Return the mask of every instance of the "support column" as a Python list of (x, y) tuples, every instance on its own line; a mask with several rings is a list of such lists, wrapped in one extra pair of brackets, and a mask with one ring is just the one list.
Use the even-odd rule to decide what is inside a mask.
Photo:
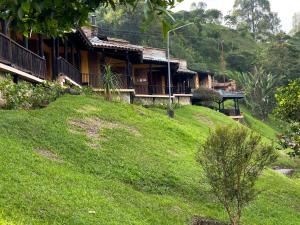
[(45, 58), (44, 52), (43, 39), (42, 35), (40, 34), (38, 35), (39, 49), (39, 55), (43, 58)]
[(130, 61), (129, 59), (129, 55), (127, 51), (126, 55), (127, 63), (127, 87), (128, 89), (132, 88), (132, 70), (131, 66), (132, 66)]
[(23, 44), (26, 49), (28, 49), (29, 45), (28, 47), (28, 38), (24, 36), (23, 37)]
[(153, 80), (152, 65), (151, 63), (149, 66), (149, 71), (148, 86), (148, 91), (150, 95), (154, 93)]
[(52, 80), (55, 80), (57, 76), (57, 64), (56, 49), (56, 39), (54, 38), (52, 38)]
[(71, 57), (72, 65), (74, 65), (75, 64), (74, 51), (73, 43), (71, 43)]
[(68, 41), (66, 38), (64, 41), (64, 56), (65, 60), (69, 61), (68, 60)]
[(76, 62), (77, 66), (76, 64), (78, 70), (81, 71), (81, 66), (80, 68), (81, 63), (80, 52), (79, 48), (76, 48)]
[(5, 35), (7, 35), (7, 31), (8, 33), (7, 28), (7, 22), (5, 20), (1, 20), (2, 33)]

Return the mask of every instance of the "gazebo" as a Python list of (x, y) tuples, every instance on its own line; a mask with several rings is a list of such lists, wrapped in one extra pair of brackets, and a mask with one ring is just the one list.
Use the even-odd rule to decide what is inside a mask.
[[(219, 111), (227, 115), (237, 119), (242, 117), (240, 111), (239, 104), (239, 100), (244, 98), (244, 94), (241, 92), (235, 92), (220, 90), (216, 90), (221, 96), (221, 100), (217, 102), (219, 106)], [(233, 100), (234, 102), (234, 108), (232, 109), (225, 109), (224, 102), (228, 100)]]

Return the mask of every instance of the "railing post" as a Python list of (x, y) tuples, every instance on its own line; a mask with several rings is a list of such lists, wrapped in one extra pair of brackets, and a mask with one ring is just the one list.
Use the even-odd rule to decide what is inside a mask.
[(12, 42), (10, 38), (9, 40), (9, 48), (8, 46), (9, 50), (8, 48), (9, 52), (9, 60), (12, 64), (13, 63), (12, 54)]

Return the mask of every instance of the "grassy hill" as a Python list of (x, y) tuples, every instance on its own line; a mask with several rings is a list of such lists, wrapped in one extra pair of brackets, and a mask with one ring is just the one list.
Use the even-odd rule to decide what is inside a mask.
[[(171, 120), (166, 117), (164, 111), (156, 108), (148, 109), (139, 106), (122, 103), (109, 103), (95, 97), (73, 96), (64, 96), (45, 109), (30, 111), (0, 111), (0, 224), (92, 224), (143, 224), (168, 225), (187, 224), (194, 215), (205, 216), (226, 220), (226, 215), (214, 196), (210, 193), (209, 188), (202, 175), (201, 169), (195, 160), (195, 154), (199, 146), (216, 124), (230, 124), (234, 122), (225, 116), (206, 108), (190, 106), (176, 109), (176, 119)], [(268, 169), (259, 181), (258, 188), (263, 191), (256, 200), (246, 210), (242, 222), (246, 225), (260, 224), (267, 225), (293, 225), (300, 224), (300, 180), (287, 178)]]

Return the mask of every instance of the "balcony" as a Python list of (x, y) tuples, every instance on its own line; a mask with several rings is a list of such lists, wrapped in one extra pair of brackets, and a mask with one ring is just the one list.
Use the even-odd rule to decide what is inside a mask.
[(37, 78), (44, 79), (46, 78), (46, 74), (47, 72), (46, 67), (46, 63), (45, 59), (25, 48), (5, 35), (0, 32), (0, 62), (8, 66), (24, 72), (33, 76)]

